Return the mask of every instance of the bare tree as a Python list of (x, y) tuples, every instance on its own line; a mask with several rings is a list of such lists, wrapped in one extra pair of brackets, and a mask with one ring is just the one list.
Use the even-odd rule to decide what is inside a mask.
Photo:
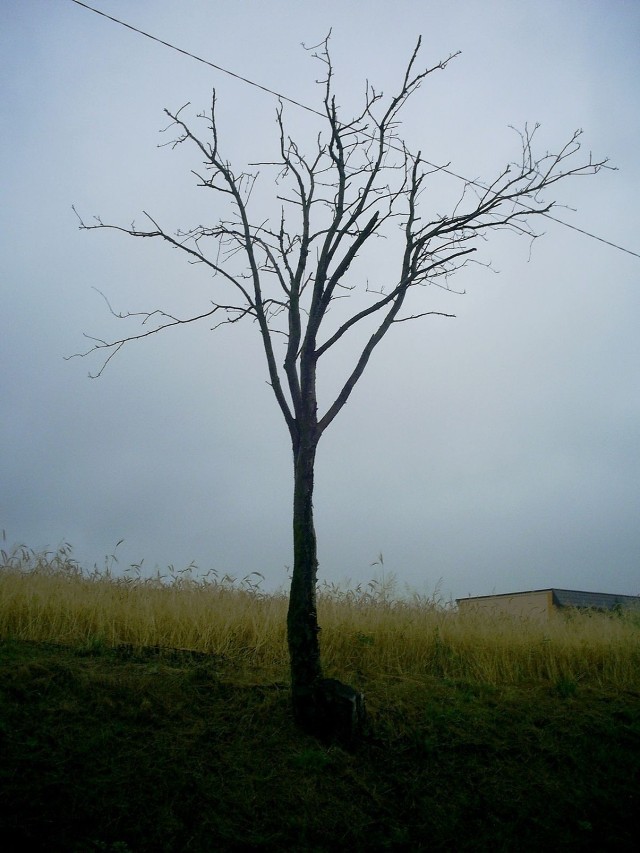
[[(334, 94), (333, 71), (327, 40), (311, 49), (324, 68), (322, 111), (324, 129), (310, 154), (304, 154), (285, 130), (282, 103), (278, 106), (279, 156), (275, 163), (251, 165), (276, 167), (278, 221), (252, 221), (250, 196), (258, 173), (235, 172), (222, 152), (217, 122), (215, 91), (210, 112), (197, 117), (207, 123), (207, 136), (198, 136), (182, 117), (184, 109), (166, 112), (176, 133), (171, 146), (187, 143), (197, 148), (205, 163), (197, 184), (227, 199), (231, 214), (215, 224), (169, 234), (146, 212), (147, 230), (109, 225), (100, 220), (79, 226), (85, 230), (113, 228), (135, 237), (158, 238), (185, 253), (191, 261), (205, 264), (219, 280), (216, 299), (204, 313), (183, 320), (160, 310), (137, 314), (145, 327), (137, 334), (110, 341), (91, 338), (93, 346), (81, 356), (97, 351), (105, 355), (97, 376), (124, 345), (175, 326), (215, 317), (222, 323), (237, 323), (249, 317), (257, 323), (267, 363), (269, 382), (290, 433), (294, 470), (293, 529), (294, 560), (287, 622), (294, 710), (298, 720), (310, 730), (357, 725), (360, 718), (359, 697), (346, 686), (322, 677), (316, 605), (317, 549), (313, 512), (314, 467), (319, 439), (349, 399), (372, 354), (394, 324), (432, 314), (454, 316), (409, 305), (410, 295), (427, 285), (447, 286), (448, 278), (472, 260), (479, 240), (501, 227), (535, 238), (531, 218), (548, 212), (554, 206), (540, 195), (567, 177), (596, 174), (608, 161), (578, 158), (581, 131), (576, 131), (556, 153), (534, 154), (535, 128), (521, 131), (518, 161), (509, 164), (490, 183), (467, 182), (452, 212), (425, 220), (419, 215), (418, 202), (427, 177), (438, 169), (409, 151), (397, 134), (399, 112), (429, 74), (444, 69), (456, 54), (423, 71), (416, 71), (420, 39), (411, 57), (397, 95), (388, 101), (367, 83), (362, 111), (348, 121), (341, 119)], [(362, 327), (371, 330), (330, 406), (319, 413), (316, 381), (323, 356)], [(397, 267), (392, 280), (374, 289), (356, 285), (350, 267), (375, 237), (389, 236), (389, 246), (397, 248)], [(355, 310), (329, 313), (338, 299), (349, 296)]]

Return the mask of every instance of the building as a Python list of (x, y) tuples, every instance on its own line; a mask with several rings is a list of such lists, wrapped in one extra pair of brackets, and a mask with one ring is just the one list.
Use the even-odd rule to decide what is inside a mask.
[(553, 614), (568, 608), (577, 608), (581, 610), (613, 611), (621, 609), (640, 608), (640, 596), (633, 596), (550, 588), (545, 589), (503, 594), (471, 597), (456, 599), (460, 612), (476, 612), (497, 615), (501, 614), (544, 620), (549, 619)]

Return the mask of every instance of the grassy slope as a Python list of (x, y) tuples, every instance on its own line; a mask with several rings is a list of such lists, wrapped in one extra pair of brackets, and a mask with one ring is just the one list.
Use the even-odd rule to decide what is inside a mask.
[(250, 676), (215, 658), (69, 647), (14, 641), (0, 642), (0, 841), (4, 851), (115, 851), (332, 850), (634, 850), (640, 801), (640, 693), (577, 685), (487, 687), (431, 678), (377, 681), (364, 685), (374, 728), (371, 739), (353, 753), (319, 743), (295, 730), (290, 719), (287, 688), (257, 671)]

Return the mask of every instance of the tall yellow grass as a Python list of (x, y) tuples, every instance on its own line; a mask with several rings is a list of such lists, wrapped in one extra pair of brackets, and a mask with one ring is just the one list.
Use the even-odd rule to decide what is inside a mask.
[[(546, 623), (512, 618), (462, 613), (425, 596), (395, 597), (389, 584), (373, 583), (364, 589), (346, 590), (326, 585), (319, 590), (318, 606), (323, 657), (327, 673), (356, 682), (384, 679), (422, 679), (427, 676), (497, 685), (549, 682), (640, 689), (640, 620), (633, 614), (573, 613), (569, 618), (557, 617)], [(36, 553), (24, 547), (0, 553), (0, 637), (85, 645), (89, 644), (151, 646), (190, 649), (220, 656), (233, 665), (256, 669), (275, 678), (287, 678), (288, 664), (285, 628), (287, 601), (284, 593), (268, 595), (249, 583), (238, 586), (226, 578), (194, 579), (190, 572), (171, 572), (168, 578), (143, 579), (134, 572), (117, 577), (108, 569), (86, 573), (75, 562), (67, 545), (52, 553)]]

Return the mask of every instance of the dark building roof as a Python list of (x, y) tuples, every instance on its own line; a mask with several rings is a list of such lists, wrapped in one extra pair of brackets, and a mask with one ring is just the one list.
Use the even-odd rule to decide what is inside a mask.
[(475, 596), (463, 599), (457, 599), (457, 603), (465, 601), (506, 597), (513, 597), (532, 593), (551, 592), (553, 605), (560, 608), (565, 607), (573, 607), (603, 609), (611, 610), (617, 607), (626, 608), (640, 608), (640, 596), (634, 596), (617, 594), (592, 592), (551, 588), (546, 589), (528, 590), (516, 592), (481, 596)]
[(613, 609), (617, 607), (640, 607), (640, 597), (635, 596), (567, 590), (553, 588), (552, 592), (554, 605), (560, 607), (573, 607), (607, 609)]

